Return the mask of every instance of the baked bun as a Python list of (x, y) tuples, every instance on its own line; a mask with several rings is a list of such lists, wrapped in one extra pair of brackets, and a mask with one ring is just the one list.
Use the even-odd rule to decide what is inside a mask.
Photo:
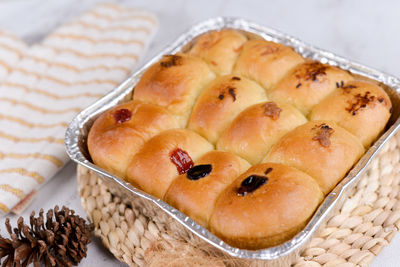
[(247, 160), (252, 164), (257, 164), (265, 157), (271, 146), (275, 143), (285, 134), (298, 126), (307, 122), (307, 119), (296, 109), (290, 105), (268, 101), (251, 106), (239, 114), (226, 130), (218, 141), (217, 145), (217, 149), (233, 152)]
[(117, 106), (102, 114), (94, 123), (90, 130), (88, 137), (88, 149), (94, 163), (106, 170), (118, 176), (124, 178), (126, 174), (126, 169), (133, 156), (148, 139), (165, 130), (179, 127), (178, 123), (172, 115), (164, 108), (151, 104), (145, 104), (134, 100)]
[(208, 83), (215, 78), (215, 74), (212, 72), (204, 61), (196, 57), (189, 56), (185, 54), (167, 55), (162, 58), (160, 62), (154, 64), (145, 72), (136, 86), (134, 92), (134, 99), (147, 103), (151, 103), (165, 107), (172, 113), (178, 116), (182, 127), (185, 127), (189, 115), (196, 98)]
[(249, 32), (225, 29), (217, 31), (209, 31), (183, 47), (179, 54), (163, 56), (160, 61), (147, 68), (134, 89), (133, 101), (120, 105), (100, 116), (93, 125), (88, 137), (88, 148), (94, 163), (108, 171), (127, 180), (138, 188), (158, 199), (164, 200), (219, 236), (233, 246), (249, 249), (259, 249), (278, 244), (295, 235), (308, 221), (324, 194), (328, 194), (342, 179), (384, 129), (392, 110), (390, 99), (383, 89), (377, 85), (356, 79), (362, 79), (336, 67), (304, 58), (288, 46), (261, 39)]
[(348, 72), (332, 66), (315, 61), (307, 60), (307, 61), (297, 66), (293, 69), (271, 90), (270, 95), (271, 98), (279, 102), (285, 102), (290, 104), (299, 109), (302, 113), (306, 115), (310, 112), (311, 108), (317, 104), (342, 84), (347, 82), (353, 79), (352, 75)]
[(284, 136), (273, 146), (263, 162), (274, 162), (283, 164), (294, 167), (308, 174), (315, 179), (320, 186), (323, 193), (326, 194), (331, 191), (336, 184), (343, 178), (350, 169), (364, 153), (364, 148), (361, 143), (357, 138), (347, 131), (331, 121), (311, 121), (298, 127)]
[(165, 200), (173, 206), (189, 216), (194, 220), (204, 227), (208, 227), (208, 221), (217, 198), (224, 189), (229, 185), (242, 173), (250, 167), (249, 163), (236, 155), (228, 152), (216, 151), (211, 151), (206, 154), (197, 160), (192, 168), (188, 172), (177, 177), (172, 183), (165, 196)]
[(208, 33), (202, 35), (197, 38), (193, 46), (188, 53), (188, 54), (199, 57), (206, 61), (209, 65), (212, 71), (220, 75), (224, 75), (232, 73), (232, 68), (237, 58), (242, 46), (247, 40), (245, 36), (237, 31), (228, 29), (226, 30), (216, 31), (212, 31)]
[(243, 46), (242, 51), (238, 58), (238, 59), (234, 68), (233, 74), (245, 76), (256, 81), (268, 90), (270, 89), (291, 69), (305, 60), (291, 48), (278, 43), (276, 43), (260, 39), (247, 41)]
[(316, 106), (309, 117), (313, 120), (331, 120), (336, 122), (341, 126), (359, 138), (366, 148), (370, 146), (376, 139), (384, 129), (391, 115), (391, 110), (392, 106), (389, 97), (383, 89), (377, 85), (370, 82), (362, 81), (353, 81), (345, 84)]
[(265, 90), (256, 83), (246, 78), (238, 76), (229, 75), (216, 78), (215, 80), (208, 85), (199, 97), (194, 107), (187, 127), (197, 132), (209, 140), (210, 142), (215, 143), (225, 129), (239, 113), (250, 105), (267, 100)]
[(127, 170), (127, 177), (130, 182), (146, 192), (158, 198), (162, 199), (164, 195), (174, 178), (181, 174), (185, 173), (193, 166), (193, 162), (207, 152), (213, 150), (213, 146), (206, 140), (197, 134), (189, 130), (183, 129), (171, 129), (163, 132), (155, 136), (146, 142), (139, 151), (132, 159)]
[(233, 182), (220, 196), (217, 201), (210, 219), (210, 225), (211, 231), (232, 246), (245, 249), (259, 249), (277, 245), (293, 237), (297, 232), (303, 228), (323, 198), (323, 194), (314, 179), (299, 170), (280, 164), (266, 163), (253, 166)]

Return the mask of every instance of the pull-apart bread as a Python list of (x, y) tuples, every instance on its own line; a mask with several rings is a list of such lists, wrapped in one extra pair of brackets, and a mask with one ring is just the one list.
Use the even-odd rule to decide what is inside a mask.
[(172, 205), (229, 244), (235, 247), (255, 250), (277, 245), (291, 238), (305, 226), (325, 196), (337, 185), (384, 130), (392, 112), (391, 99), (378, 84), (358, 78), (345, 70), (303, 57), (290, 47), (255, 37), (236, 30), (227, 29), (203, 34), (184, 50), (174, 55), (166, 55), (146, 70), (134, 89), (133, 100), (119, 105), (103, 113), (94, 123), (88, 136), (88, 148), (94, 163), (111, 173), (128, 181), (138, 188)]

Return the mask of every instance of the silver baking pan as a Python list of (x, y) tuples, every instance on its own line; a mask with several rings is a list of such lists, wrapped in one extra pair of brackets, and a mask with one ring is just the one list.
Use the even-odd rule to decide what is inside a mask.
[[(255, 24), (243, 19), (218, 17), (210, 19), (196, 25), (183, 34), (172, 44), (168, 46), (138, 71), (107, 95), (84, 110), (73, 119), (66, 132), (65, 141), (67, 152), (71, 159), (98, 174), (111, 189), (113, 193), (134, 204), (143, 206), (143, 212), (150, 216), (157, 216), (165, 221), (171, 233), (181, 233), (198, 237), (221, 253), (253, 262), (267, 261), (273, 265), (289, 265), (307, 243), (318, 228), (323, 225), (344, 197), (349, 194), (350, 190), (362, 176), (363, 172), (382, 146), (393, 136), (400, 126), (400, 79), (354, 62), (326, 51), (307, 44), (295, 38), (275, 30)], [(240, 30), (251, 38), (262, 38), (284, 44), (292, 47), (299, 53), (305, 57), (313, 59), (348, 70), (359, 77), (374, 81), (383, 87), (391, 99), (393, 106), (392, 116), (384, 132), (379, 139), (375, 142), (341, 182), (326, 197), (304, 229), (290, 240), (278, 246), (255, 251), (235, 248), (230, 246), (186, 216), (168, 204), (138, 189), (121, 179), (105, 171), (92, 163), (88, 152), (86, 140), (90, 127), (99, 114), (116, 105), (131, 98), (135, 86), (145, 70), (152, 64), (156, 62), (164, 55), (187, 50), (198, 35), (213, 30), (227, 28)]]

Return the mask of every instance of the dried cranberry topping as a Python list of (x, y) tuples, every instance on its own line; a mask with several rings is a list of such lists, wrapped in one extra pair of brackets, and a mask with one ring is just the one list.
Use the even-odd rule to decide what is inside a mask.
[(329, 147), (331, 143), (330, 138), (333, 133), (334, 133), (334, 129), (332, 128), (328, 125), (324, 123), (320, 124), (322, 125), (314, 125), (316, 126), (311, 129), (317, 131), (315, 136), (311, 139), (319, 142), (321, 146), (325, 147)]
[(235, 100), (236, 102), (236, 97), (235, 88), (231, 87), (228, 89), (229, 94), (232, 96), (234, 102)]
[(265, 175), (269, 174), (273, 169), (274, 168), (268, 168), (265, 172), (264, 171)]
[(187, 171), (194, 166), (193, 162), (191, 158), (187, 152), (179, 148), (177, 148), (170, 153), (170, 158), (171, 162), (175, 165), (179, 174), (183, 174), (187, 172)]
[(266, 177), (255, 175), (251, 175), (242, 181), (241, 185), (237, 190), (238, 197), (239, 196), (244, 196), (249, 193), (251, 193), (256, 190), (263, 185), (268, 181), (268, 178)]
[(193, 180), (197, 180), (204, 177), (209, 175), (211, 173), (212, 169), (212, 165), (210, 164), (205, 164), (201, 165), (198, 165), (193, 167), (188, 170), (186, 174), (188, 179)]
[(279, 117), (282, 110), (282, 109), (278, 107), (278, 105), (274, 102), (268, 102), (263, 105), (264, 109), (264, 115), (269, 117), (273, 120), (277, 120)]
[(132, 115), (131, 111), (127, 109), (118, 109), (120, 110), (116, 110), (114, 114), (114, 118), (117, 123), (122, 123), (130, 120)]
[(181, 63), (181, 61), (182, 57), (177, 55), (165, 55), (163, 58), (164, 61), (160, 62), (161, 67), (168, 68), (182, 64)]
[(359, 93), (355, 95), (354, 95), (353, 99), (347, 101), (348, 105), (345, 109), (354, 116), (355, 115), (360, 111), (368, 106), (369, 104), (372, 108), (375, 104), (376, 96), (371, 94), (368, 90), (364, 95), (363, 95)]

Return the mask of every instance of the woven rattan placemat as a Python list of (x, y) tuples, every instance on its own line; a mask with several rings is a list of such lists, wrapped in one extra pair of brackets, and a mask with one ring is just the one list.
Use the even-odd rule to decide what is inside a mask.
[[(328, 220), (324, 228), (320, 229), (309, 245), (301, 254), (299, 259), (292, 265), (296, 267), (311, 266), (368, 266), (376, 255), (389, 243), (400, 227), (400, 134), (396, 134), (383, 148), (379, 154), (370, 165), (364, 176), (345, 200), (338, 211)], [(101, 238), (106, 247), (112, 252), (117, 259), (132, 266), (221, 266), (230, 265), (241, 266), (240, 261), (217, 256), (201, 246), (199, 241), (195, 239), (186, 240), (178, 238), (168, 234), (164, 225), (155, 218), (149, 218), (143, 215), (138, 207), (131, 207), (123, 203), (119, 197), (113, 196), (95, 173), (89, 171), (83, 167), (78, 166), (78, 187), (83, 207), (87, 213), (88, 217), (95, 225), (95, 235)]]

